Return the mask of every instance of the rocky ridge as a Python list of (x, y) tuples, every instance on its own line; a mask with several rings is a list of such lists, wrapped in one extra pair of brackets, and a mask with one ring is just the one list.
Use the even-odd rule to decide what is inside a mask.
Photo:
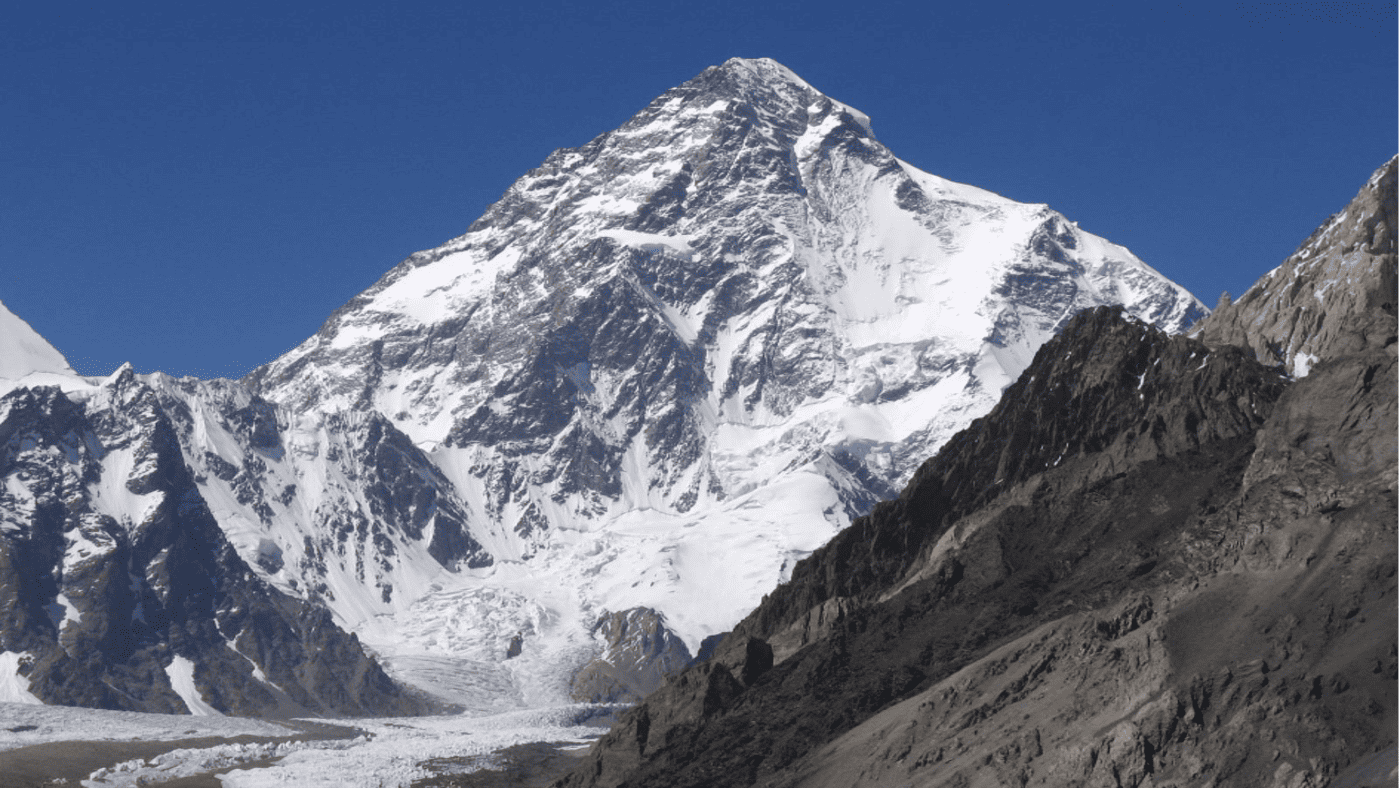
[[(720, 644), (713, 659), (678, 675), (622, 719), (561, 786), (1001, 786), (1394, 785), (1396, 761), (1397, 597), (1395, 193), (1392, 160), (1343, 214), (1386, 241), (1353, 261), (1393, 284), (1364, 298), (1338, 296), (1351, 282), (1323, 265), (1303, 269), (1282, 293), (1333, 293), (1337, 310), (1302, 325), (1333, 329), (1323, 338), (1292, 330), (1291, 352), (1318, 352), (1303, 378), (1254, 358), (1275, 339), (1272, 324), (1228, 314), (1196, 339), (1169, 336), (1102, 308), (1082, 314), (1044, 347), (998, 405), (923, 464), (896, 500), (881, 504), (803, 562)], [(1346, 258), (1314, 235), (1308, 257)], [(1221, 340), (1221, 325), (1244, 326), (1243, 347)], [(1285, 314), (1256, 296), (1240, 302), (1262, 314)]]
[(604, 650), (573, 676), (573, 699), (584, 702), (637, 703), (661, 685), (665, 677), (682, 669), (693, 660), (687, 646), (665, 626), (664, 618), (655, 611), (642, 608), (601, 616), (593, 631), (606, 644)]
[[(1397, 285), (1390, 257), (1395, 247), (1397, 159), (1393, 159), (1376, 171), (1348, 206), (1325, 222), (1289, 257), (1231, 304), (1227, 293), (1212, 314), (1190, 330), (1209, 344), (1230, 344), (1250, 348), (1263, 363), (1282, 365), (1291, 376), (1304, 377), (1319, 359), (1362, 351), (1386, 339), (1388, 330), (1379, 306), (1393, 301)], [(1381, 319), (1374, 327), (1357, 322)]]
[(337, 626), (326, 609), (281, 593), (261, 579), (237, 553), (216, 520), (182, 454), (177, 425), (157, 393), (127, 367), (95, 385), (70, 377), (68, 392), (56, 386), (17, 387), (0, 397), (0, 518), (0, 655), (26, 682), (28, 699), (53, 704), (137, 711), (258, 716), (422, 713), (430, 707), (391, 681), (352, 636)]

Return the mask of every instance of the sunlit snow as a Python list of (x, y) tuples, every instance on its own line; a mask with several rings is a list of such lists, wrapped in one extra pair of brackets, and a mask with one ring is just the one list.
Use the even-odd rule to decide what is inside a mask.
[(55, 373), (71, 375), (75, 374), (63, 356), (47, 341), (31, 328), (27, 322), (15, 315), (0, 302), (0, 379), (14, 381), (34, 373)]
[[(21, 660), (25, 659), (28, 654), (5, 651), (0, 653), (0, 704), (23, 704), (34, 705), (43, 703), (29, 689), (29, 681), (19, 673)], [(3, 749), (4, 731), (0, 728), (0, 749)]]

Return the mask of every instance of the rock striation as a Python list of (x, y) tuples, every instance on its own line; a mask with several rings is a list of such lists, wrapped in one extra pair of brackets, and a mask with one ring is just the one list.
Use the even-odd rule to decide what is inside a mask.
[[(1081, 313), (1048, 343), (996, 406), (921, 465), (897, 499), (879, 505), (801, 563), (715, 650), (713, 658), (676, 676), (629, 713), (558, 786), (1002, 786), (1393, 785), (1396, 761), (1397, 599), (1396, 299), (1393, 287), (1342, 299), (1309, 331), (1293, 328), (1287, 349), (1318, 354), (1304, 376), (1287, 374), (1278, 357), (1255, 358), (1273, 323), (1227, 319), (1194, 338), (1172, 337), (1105, 307)], [(1394, 160), (1381, 169), (1343, 215), (1385, 241), (1367, 248), (1377, 281), (1395, 282)], [(1338, 272), (1302, 265), (1278, 298), (1345, 287), (1316, 279)], [(1309, 238), (1309, 258), (1340, 260), (1352, 236), (1334, 232), (1331, 243)], [(1285, 314), (1257, 295), (1240, 302), (1260, 314)], [(1222, 339), (1219, 325), (1244, 325), (1239, 346)], [(1360, 342), (1345, 326), (1365, 326)]]

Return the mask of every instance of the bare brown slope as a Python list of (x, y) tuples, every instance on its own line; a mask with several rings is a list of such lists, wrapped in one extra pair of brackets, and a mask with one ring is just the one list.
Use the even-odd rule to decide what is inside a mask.
[[(1394, 357), (1349, 360), (1319, 370), (1285, 395), (1262, 431), (1239, 495), (1160, 544), (1170, 559), (1114, 603), (1063, 616), (1029, 632), (901, 703), (891, 706), (765, 783), (784, 786), (1233, 785), (1319, 786), (1336, 777), (1335, 785), (1394, 785), (1396, 715)], [(1309, 435), (1349, 439), (1358, 452), (1339, 464), (1314, 448), (1271, 474), (1272, 450), (1337, 390), (1348, 392), (1349, 406), (1330, 410), (1334, 429)], [(1367, 411), (1389, 420), (1390, 431), (1344, 426)], [(1161, 475), (1165, 495), (1188, 493)]]

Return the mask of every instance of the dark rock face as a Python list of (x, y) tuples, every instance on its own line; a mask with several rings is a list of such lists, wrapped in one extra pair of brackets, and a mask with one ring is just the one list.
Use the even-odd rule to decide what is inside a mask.
[(1067, 466), (1061, 484), (1092, 484), (1118, 476), (1143, 463), (1187, 453), (1224, 440), (1249, 436), (1263, 421), (1286, 384), (1277, 372), (1251, 361), (1237, 349), (1211, 350), (1197, 341), (1169, 336), (1137, 322), (1124, 320), (1119, 309), (1101, 308), (1081, 314), (1054, 340), (1042, 347), (1029, 371), (1005, 392), (994, 411), (957, 435), (919, 470), (899, 498), (879, 505), (794, 570), (792, 582), (779, 588), (735, 631), (765, 637), (778, 634), (824, 604), (884, 588), (905, 576), (955, 523), (1041, 474)]
[[(0, 651), (18, 652), (30, 693), (49, 704), (182, 714), (196, 701), (235, 715), (420, 713), (426, 706), (404, 694), (322, 608), (286, 596), (258, 578), (224, 537), (183, 458), (175, 425), (155, 393), (126, 368), (93, 392), (72, 400), (57, 388), (17, 389), (0, 398), (0, 501)], [(251, 437), (274, 442), (275, 434), (255, 410), (247, 420)], [(187, 663), (197, 700), (182, 698), (178, 677)]]
[[(636, 773), (647, 766), (653, 755), (700, 733), (704, 726), (735, 701), (743, 691), (743, 687), (725, 667), (714, 661), (695, 666), (672, 678), (645, 703), (623, 714), (613, 729), (595, 744), (593, 752), (583, 766), (561, 781), (560, 785), (629, 785)], [(712, 772), (703, 765), (697, 763), (698, 771), (706, 775)]]
[[(1393, 299), (1348, 301), (1356, 325), (1376, 327), (1365, 343), (1298, 340), (1324, 353), (1296, 383), (1253, 357), (1253, 350), (1165, 335), (1104, 308), (1080, 314), (1040, 354), (997, 406), (923, 464), (896, 501), (883, 503), (806, 560), (716, 650), (714, 658), (672, 679), (623, 720), (559, 786), (1065, 786), (1383, 784), (1397, 745), (1396, 347)], [(771, 644), (773, 667), (752, 676), (755, 643)], [(1377, 263), (1395, 276), (1394, 252)], [(1374, 234), (1390, 233), (1383, 210)]]

